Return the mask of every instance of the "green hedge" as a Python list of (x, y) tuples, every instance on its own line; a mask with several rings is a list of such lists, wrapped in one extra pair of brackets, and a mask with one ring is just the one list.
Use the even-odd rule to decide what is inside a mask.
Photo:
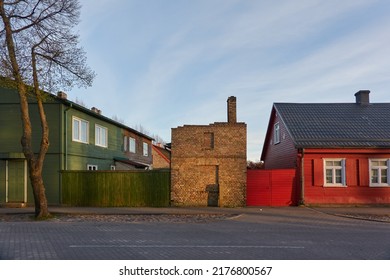
[(62, 171), (62, 204), (69, 206), (83, 206), (106, 207), (164, 207), (169, 206), (170, 196), (170, 171), (164, 171), (155, 170), (151, 171)]

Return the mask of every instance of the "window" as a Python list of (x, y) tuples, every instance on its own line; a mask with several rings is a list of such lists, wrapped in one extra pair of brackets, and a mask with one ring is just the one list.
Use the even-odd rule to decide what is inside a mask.
[(127, 149), (128, 144), (128, 140), (127, 136), (124, 136), (123, 144), (123, 148), (125, 152), (126, 152), (128, 148)]
[(108, 138), (107, 128), (103, 127), (99, 125), (95, 125), (95, 145), (103, 147), (107, 147), (107, 136)]
[(98, 170), (98, 166), (96, 165), (88, 164), (87, 166), (87, 170), (94, 171)]
[(129, 138), (129, 151), (133, 153), (136, 153), (136, 140), (134, 138), (130, 137)]
[(346, 186), (345, 173), (345, 159), (324, 159), (324, 180), (325, 178), (324, 186)]
[(279, 123), (275, 123), (274, 128), (274, 144), (276, 144), (280, 143), (280, 128)]
[(114, 165), (110, 165), (110, 170), (115, 171), (116, 170), (116, 166)]
[(149, 145), (148, 144), (144, 142), (143, 145), (143, 156), (146, 156), (147, 157), (149, 153)]
[(72, 140), (77, 142), (88, 143), (88, 136), (89, 124), (87, 121), (74, 117), (72, 122), (73, 126), (72, 131)]
[(370, 186), (390, 186), (388, 181), (389, 173), (389, 167), (388, 169), (389, 163), (389, 159), (370, 159), (369, 163), (370, 169)]

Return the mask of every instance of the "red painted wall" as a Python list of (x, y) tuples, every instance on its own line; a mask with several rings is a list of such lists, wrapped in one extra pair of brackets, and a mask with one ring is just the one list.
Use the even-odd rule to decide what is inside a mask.
[(288, 206), (297, 205), (298, 197), (297, 199), (296, 178), (296, 169), (279, 169), (277, 170), (247, 170), (247, 206)]
[[(378, 158), (390, 158), (390, 150), (372, 149), (305, 149), (304, 160), (304, 200), (305, 204), (386, 204), (390, 203), (390, 187), (369, 187), (369, 159)], [(324, 181), (323, 158), (344, 158), (346, 161), (346, 187), (324, 187)]]
[[(378, 158), (390, 158), (390, 149), (304, 149), (304, 155), (303, 184), (304, 190), (302, 194), (302, 183), (300, 182), (302, 174), (301, 166), (301, 160), (295, 145), (282, 121), (279, 117), (274, 107), (271, 114), (263, 150), (261, 158), (264, 162), (264, 166), (266, 170), (273, 171), (280, 169), (296, 169), (297, 187), (294, 187), (294, 192), (299, 201), (303, 197), (303, 202), (307, 204), (390, 204), (390, 187), (369, 187), (369, 159)], [(342, 158), (346, 160), (346, 187), (325, 187), (323, 175), (323, 158)], [(274, 201), (286, 201), (285, 193), (273, 185), (268, 186), (262, 178), (257, 180), (263, 180), (260, 186), (260, 190), (254, 190), (248, 189), (248, 195), (255, 194), (263, 198), (248, 198), (248, 205), (260, 203), (266, 205), (274, 205)], [(273, 140), (274, 128), (274, 124), (279, 122), (280, 128), (280, 142), (275, 144)], [(252, 180), (256, 180), (254, 175), (248, 175), (248, 180), (247, 184), (250, 185)], [(275, 206), (284, 203), (279, 203), (275, 202)], [(276, 198), (279, 192), (280, 198)]]

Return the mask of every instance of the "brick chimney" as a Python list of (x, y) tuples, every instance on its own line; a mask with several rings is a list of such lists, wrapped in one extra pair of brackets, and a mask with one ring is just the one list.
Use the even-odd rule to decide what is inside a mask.
[(237, 122), (236, 109), (236, 97), (232, 96), (230, 96), (227, 101), (227, 109), (228, 123), (235, 123)]
[(57, 97), (63, 99), (67, 99), (67, 94), (64, 92), (60, 91), (57, 93)]
[(95, 107), (92, 107), (91, 110), (97, 114), (101, 115), (99, 114), (101, 114), (101, 110)]
[(370, 90), (361, 90), (356, 93), (355, 94), (356, 100), (356, 104), (362, 105), (366, 105), (370, 104), (369, 97)]

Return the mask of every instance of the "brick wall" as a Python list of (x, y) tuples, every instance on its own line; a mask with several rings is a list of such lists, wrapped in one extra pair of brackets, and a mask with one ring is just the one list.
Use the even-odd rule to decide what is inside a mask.
[(205, 206), (238, 207), (245, 206), (246, 200), (246, 123), (241, 123), (231, 122), (229, 123), (215, 123), (208, 125), (187, 125), (172, 129), (171, 170), (171, 196), (172, 204), (176, 206)]
[(170, 167), (170, 159), (159, 150), (163, 148), (161, 148), (154, 145), (152, 145), (152, 151), (153, 165), (153, 169), (169, 169)]

